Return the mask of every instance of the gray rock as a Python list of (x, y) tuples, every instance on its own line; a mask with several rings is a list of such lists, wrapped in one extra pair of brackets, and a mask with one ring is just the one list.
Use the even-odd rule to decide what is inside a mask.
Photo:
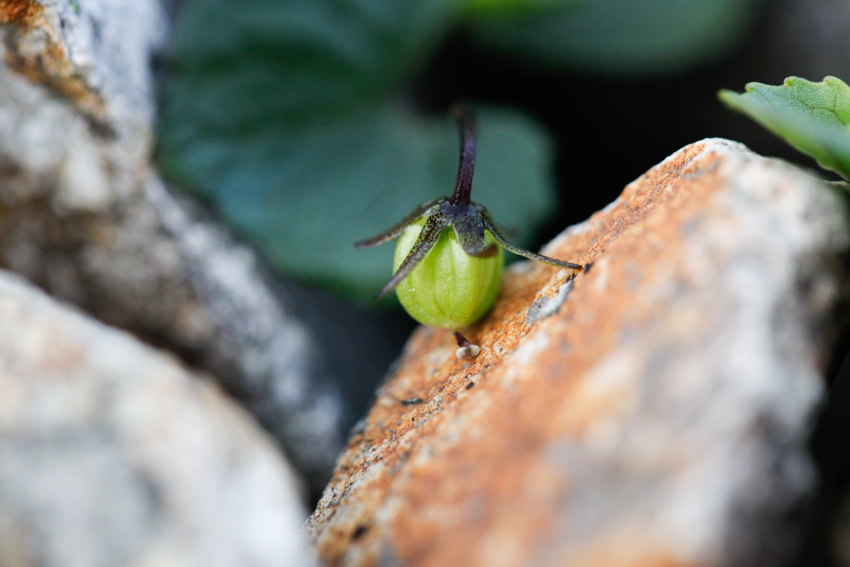
[(0, 272), (0, 565), (58, 567), (156, 566), (305, 565), (311, 561), (301, 546), (299, 529), (304, 517), (298, 478), (272, 441), (241, 408), (228, 399), (213, 382), (185, 370), (175, 358), (145, 346), (128, 335), (86, 318), (5, 272)]
[(75, 303), (102, 320), (176, 352), (192, 364), (210, 372), (247, 405), (284, 444), (294, 461), (315, 484), (322, 483), (342, 443), (339, 428), (341, 406), (337, 392), (320, 377), (315, 342), (308, 331), (290, 314), (253, 251), (237, 243), (191, 201), (177, 197), (165, 187), (149, 163), (155, 109), (149, 65), (151, 54), (162, 42), (168, 25), (156, 0), (30, 1), (0, 4), (0, 44), (5, 63), (0, 70), (0, 264), (23, 275), (52, 294)]

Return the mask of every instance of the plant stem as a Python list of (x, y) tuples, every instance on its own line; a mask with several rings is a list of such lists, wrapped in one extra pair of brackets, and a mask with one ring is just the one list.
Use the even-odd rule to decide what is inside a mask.
[(461, 133), (460, 163), (455, 188), (450, 201), (450, 205), (469, 205), (471, 198), (471, 188), (474, 170), (476, 147), (475, 133), (476, 127), (474, 115), (465, 105), (459, 104), (451, 109), (457, 118)]

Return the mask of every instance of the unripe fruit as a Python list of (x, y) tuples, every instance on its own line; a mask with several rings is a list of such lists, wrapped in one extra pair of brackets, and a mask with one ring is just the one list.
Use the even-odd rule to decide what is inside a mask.
[(520, 248), (506, 241), (484, 207), (471, 201), (471, 189), (475, 159), (474, 121), (471, 113), (462, 106), (456, 109), (461, 129), (461, 143), (460, 162), (455, 189), (450, 198), (438, 198), (419, 205), (403, 220), (383, 233), (354, 244), (360, 248), (368, 248), (395, 239), (399, 239), (394, 258), (393, 275), (375, 297), (380, 298), (395, 289), (402, 305), (411, 316), (421, 323), (453, 330), (458, 344), (457, 357), (477, 356), (480, 349), (461, 334), (457, 329), (473, 323), (487, 313), (498, 296), (503, 265), (503, 248), (521, 256), (577, 271), (583, 270), (581, 265), (540, 255)]
[[(455, 330), (475, 322), (490, 310), (498, 295), (504, 261), (501, 246), (491, 257), (476, 257), (468, 255), (462, 248), (454, 229), (448, 228), (443, 230), (434, 246), (428, 254), (395, 289), (400, 302), (411, 317), (423, 324)], [(393, 271), (397, 270), (414, 245), (425, 223), (425, 219), (419, 219), (408, 226), (399, 238), (395, 253)], [(486, 245), (495, 245), (496, 241), (488, 231), (485, 236)]]

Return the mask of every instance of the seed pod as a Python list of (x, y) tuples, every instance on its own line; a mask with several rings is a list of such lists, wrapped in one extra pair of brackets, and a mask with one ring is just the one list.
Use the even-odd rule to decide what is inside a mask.
[[(454, 229), (443, 231), (434, 246), (428, 254), (395, 289), (400, 302), (411, 317), (423, 324), (455, 330), (475, 322), (490, 310), (498, 295), (504, 259), (501, 248), (495, 247), (496, 253), (488, 257), (476, 257), (467, 255), (460, 243)], [(396, 271), (408, 255), (419, 237), (425, 223), (423, 218), (407, 226), (399, 239), (395, 253), (393, 270)], [(487, 245), (497, 246), (494, 237), (487, 232), (485, 239)]]
[(503, 265), (503, 248), (521, 256), (577, 271), (583, 269), (580, 265), (540, 255), (520, 248), (508, 242), (502, 235), (484, 207), (471, 201), (471, 190), (475, 159), (475, 129), (472, 114), (463, 107), (455, 107), (461, 128), (460, 164), (455, 188), (451, 197), (434, 199), (418, 206), (403, 220), (382, 234), (355, 244), (358, 248), (368, 248), (395, 239), (399, 239), (395, 254), (393, 275), (375, 297), (380, 298), (395, 289), (401, 303), (412, 317), (422, 323), (454, 330), (459, 345), (458, 354), (477, 351), (478, 347), (469, 343), (456, 329), (474, 322), (486, 314), (497, 298)]

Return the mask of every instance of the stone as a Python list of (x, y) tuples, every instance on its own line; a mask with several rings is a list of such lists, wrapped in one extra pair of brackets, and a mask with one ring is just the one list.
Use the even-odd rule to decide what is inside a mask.
[(342, 445), (340, 397), (317, 362), (323, 356), (309, 330), (291, 313), (271, 276), (253, 250), (237, 242), (196, 203), (166, 186), (151, 163), (155, 103), (149, 59), (163, 44), (169, 25), (158, 0), (119, 2), (108, 0), (0, 1), (0, 109), (0, 266), (21, 274), (55, 296), (74, 303), (106, 323), (128, 330), (150, 343), (170, 349), (187, 362), (214, 375), (235, 396), (244, 402), (283, 444), (293, 460), (315, 486), (322, 487)]
[(312, 563), (299, 532), (306, 514), (301, 499), (302, 483), (271, 438), (209, 378), (186, 370), (174, 357), (146, 346), (127, 334), (98, 323), (52, 299), (15, 276), (0, 271), (0, 565), (57, 567), (258, 565), (299, 567)]
[(812, 415), (824, 395), (824, 373), (841, 322), (836, 314), (847, 280), (848, 233), (845, 198), (839, 189), (781, 161), (763, 158), (732, 141), (709, 139), (687, 146), (626, 187), (618, 199), (583, 223), (568, 228), (543, 249), (542, 254), (586, 265), (572, 280), (566, 270), (534, 262), (516, 263), (507, 270), (500, 297), (491, 313), (463, 333), (482, 350), (476, 359), (456, 360), (451, 332), (419, 327), (381, 389), (369, 414), (354, 431), (306, 531), (326, 566), (652, 566), (779, 565), (794, 554), (794, 515), (816, 480), (805, 446)]

